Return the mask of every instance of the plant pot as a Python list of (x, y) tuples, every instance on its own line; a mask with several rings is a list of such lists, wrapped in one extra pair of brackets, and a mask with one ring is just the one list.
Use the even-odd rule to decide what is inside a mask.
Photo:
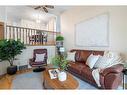
[(58, 47), (62, 47), (63, 45), (63, 41), (56, 41), (56, 46)]
[(59, 81), (65, 81), (67, 78), (67, 73), (63, 71), (61, 71), (58, 73), (58, 77)]
[(7, 67), (7, 74), (12, 75), (16, 73), (17, 71), (17, 66), (15, 65), (13, 66), (11, 66)]

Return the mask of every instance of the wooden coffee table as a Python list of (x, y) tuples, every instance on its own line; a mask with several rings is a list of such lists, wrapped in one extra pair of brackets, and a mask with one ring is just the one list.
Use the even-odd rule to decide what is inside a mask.
[(79, 84), (77, 80), (73, 78), (73, 76), (69, 73), (67, 71), (67, 80), (66, 80), (62, 82), (57, 79), (59, 78), (53, 79), (51, 79), (48, 71), (49, 69), (45, 70), (43, 73), (43, 78), (42, 76), (43, 80), (43, 83), (44, 89), (76, 89), (77, 88)]

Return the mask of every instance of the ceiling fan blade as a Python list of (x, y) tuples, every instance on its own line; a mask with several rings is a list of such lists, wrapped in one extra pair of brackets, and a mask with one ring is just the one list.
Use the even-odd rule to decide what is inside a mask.
[(44, 6), (43, 8), (46, 13), (48, 13), (48, 11)]
[(45, 5), (45, 7), (53, 9), (54, 7), (55, 6), (49, 5)]
[(40, 6), (38, 6), (33, 9), (38, 9), (42, 7)]

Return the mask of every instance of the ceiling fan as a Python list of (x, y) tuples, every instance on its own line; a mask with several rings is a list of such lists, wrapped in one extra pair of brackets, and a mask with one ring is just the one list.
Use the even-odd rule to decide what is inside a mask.
[(42, 9), (47, 13), (48, 13), (48, 8), (53, 9), (54, 9), (54, 6), (50, 5), (44, 5), (40, 6), (34, 7), (35, 10)]

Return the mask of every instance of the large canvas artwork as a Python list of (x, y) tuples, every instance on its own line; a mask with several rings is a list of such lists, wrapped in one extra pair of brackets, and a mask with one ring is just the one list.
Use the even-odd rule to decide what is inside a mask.
[(108, 31), (108, 27), (109, 23), (108, 25), (109, 15), (107, 14), (102, 14), (98, 16), (97, 16), (81, 22), (76, 24), (75, 27), (76, 29), (75, 34), (76, 40), (75, 42), (76, 46), (82, 46), (95, 47), (99, 46), (106, 47), (109, 45)]

